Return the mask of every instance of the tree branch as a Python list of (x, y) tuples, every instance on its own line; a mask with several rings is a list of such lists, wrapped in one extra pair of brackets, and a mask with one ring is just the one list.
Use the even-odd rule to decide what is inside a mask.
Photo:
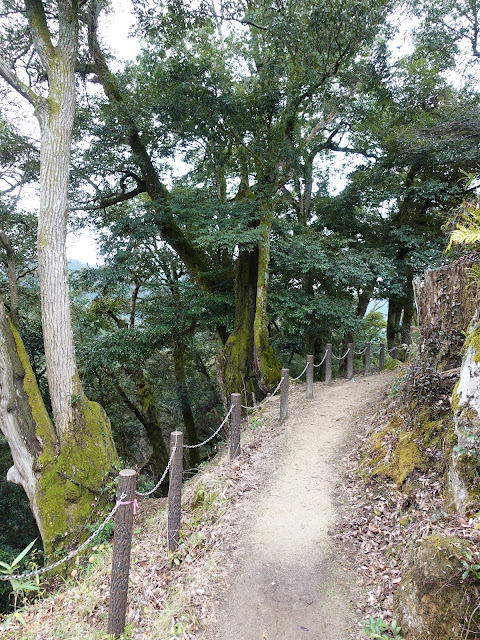
[(85, 206), (85, 210), (95, 211), (103, 209), (132, 199), (138, 195), (142, 193), (146, 193), (147, 189), (145, 183), (142, 181), (136, 188), (128, 192), (115, 195), (109, 196), (100, 200), (99, 204), (94, 206), (86, 207)]
[(35, 49), (48, 73), (51, 60), (55, 53), (55, 48), (52, 43), (42, 0), (24, 0), (33, 41)]
[(8, 281), (10, 298), (10, 318), (15, 327), (19, 327), (19, 319), (18, 304), (19, 300), (16, 270), (16, 256), (10, 241), (6, 234), (0, 229), (0, 241), (4, 248), (7, 256)]
[(10, 86), (35, 107), (37, 106), (40, 101), (40, 97), (31, 90), (27, 85), (23, 83), (7, 65), (4, 61), (0, 59), (0, 75)]
[(103, 492), (100, 490), (94, 489), (82, 483), (77, 481), (70, 477), (68, 475), (61, 471), (57, 471), (57, 475), (58, 474), (74, 484), (78, 486), (82, 489), (83, 488), (87, 489), (90, 492), (94, 494), (100, 494)]

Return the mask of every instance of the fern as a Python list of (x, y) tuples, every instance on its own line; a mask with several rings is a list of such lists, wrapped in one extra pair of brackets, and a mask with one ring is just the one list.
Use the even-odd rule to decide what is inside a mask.
[(450, 241), (448, 247), (449, 248), (454, 244), (472, 244), (476, 242), (480, 241), (480, 229), (472, 227), (467, 227), (463, 225), (458, 224), (455, 230), (451, 233)]
[[(469, 245), (480, 241), (480, 201), (477, 196), (471, 200), (463, 202), (458, 213), (460, 220), (456, 225), (455, 229), (451, 233), (447, 251), (451, 248), (453, 244), (460, 244)], [(473, 180), (473, 176), (470, 176), (470, 182)]]

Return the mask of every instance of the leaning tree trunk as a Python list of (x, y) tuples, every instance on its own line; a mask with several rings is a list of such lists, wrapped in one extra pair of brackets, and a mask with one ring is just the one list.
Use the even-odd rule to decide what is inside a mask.
[(76, 406), (77, 428), (75, 432), (64, 433), (63, 443), (60, 447), (54, 426), (46, 410), (24, 347), (17, 331), (6, 315), (4, 306), (0, 303), (0, 427), (8, 442), (15, 465), (8, 472), (7, 479), (23, 486), (28, 498), (43, 540), (46, 552), (51, 552), (55, 538), (68, 531), (81, 534), (93, 511), (92, 507), (107, 482), (112, 465), (117, 459), (108, 419), (100, 406), (81, 397)]

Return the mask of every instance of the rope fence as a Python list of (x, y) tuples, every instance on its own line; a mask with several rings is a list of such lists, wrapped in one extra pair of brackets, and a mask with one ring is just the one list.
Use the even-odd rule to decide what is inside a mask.
[[(138, 506), (136, 496), (147, 498), (159, 488), (169, 473), (167, 543), (168, 553), (174, 553), (178, 547), (181, 522), (181, 501), (183, 470), (183, 450), (198, 448), (205, 445), (215, 438), (230, 420), (230, 460), (232, 461), (241, 454), (240, 436), (241, 430), (242, 410), (258, 410), (280, 392), (279, 420), (282, 424), (288, 415), (289, 383), (298, 381), (306, 372), (306, 398), (313, 398), (314, 370), (325, 363), (325, 384), (330, 384), (332, 380), (332, 358), (340, 362), (347, 357), (347, 378), (353, 380), (354, 368), (354, 355), (363, 356), (365, 373), (370, 373), (371, 344), (367, 342), (362, 351), (356, 352), (354, 343), (348, 343), (345, 355), (339, 356), (332, 353), (332, 344), (328, 343), (321, 361), (315, 365), (313, 355), (307, 355), (305, 368), (296, 378), (290, 378), (289, 369), (282, 369), (280, 381), (272, 394), (266, 396), (261, 403), (251, 406), (241, 405), (241, 393), (231, 393), (231, 404), (225, 417), (218, 428), (204, 441), (192, 445), (183, 443), (183, 431), (172, 431), (170, 438), (170, 457), (161, 477), (153, 488), (146, 492), (141, 492), (136, 489), (137, 473), (134, 469), (125, 469), (119, 472), (117, 496), (115, 505), (95, 531), (77, 548), (69, 553), (61, 560), (36, 570), (22, 573), (0, 575), (0, 581), (22, 580), (46, 574), (74, 558), (93, 541), (113, 518), (115, 523), (114, 533), (107, 632), (117, 638), (124, 632), (126, 615), (131, 546), (134, 518)], [(385, 345), (380, 343), (378, 357), (378, 370), (383, 371), (385, 360)], [(409, 349), (406, 345), (395, 345), (386, 353), (392, 353), (392, 357), (398, 357), (398, 349)]]

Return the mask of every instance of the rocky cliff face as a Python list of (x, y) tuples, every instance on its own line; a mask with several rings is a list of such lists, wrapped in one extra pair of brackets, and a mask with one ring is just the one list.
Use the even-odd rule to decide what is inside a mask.
[(430, 362), (443, 379), (456, 383), (452, 393), (451, 403), (458, 443), (453, 452), (450, 471), (448, 475), (451, 492), (452, 503), (459, 512), (466, 511), (480, 496), (480, 336), (479, 283), (472, 280), (471, 274), (472, 266), (480, 264), (480, 254), (476, 253), (453, 264), (426, 272), (423, 282), (417, 281), (414, 285), (420, 333), (420, 357)]
[(477, 310), (468, 329), (463, 351), (463, 357), (458, 381), (454, 389), (451, 401), (458, 443), (452, 453), (452, 465), (449, 472), (449, 477), (453, 500), (456, 508), (459, 512), (463, 512), (480, 499), (480, 311)]

